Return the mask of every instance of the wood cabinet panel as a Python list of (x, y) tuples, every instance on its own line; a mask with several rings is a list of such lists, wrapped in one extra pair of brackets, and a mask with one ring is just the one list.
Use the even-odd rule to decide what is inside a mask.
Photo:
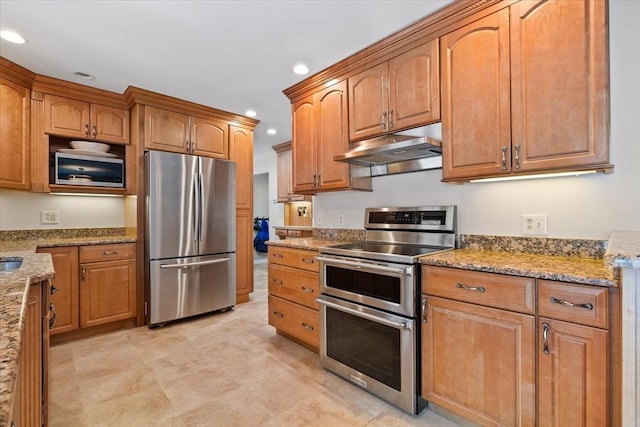
[(65, 136), (82, 139), (88, 138), (90, 134), (90, 103), (83, 101), (48, 94), (44, 94), (45, 121), (45, 132), (51, 134)]
[(319, 306), (315, 299), (319, 297), (319, 277), (318, 273), (288, 267), (271, 263), (268, 268), (268, 290), (270, 294), (292, 301), (296, 302), (312, 309), (318, 310)]
[(80, 301), (80, 324), (81, 328), (89, 327), (136, 317), (136, 262), (134, 258), (130, 260), (119, 260), (81, 264), (79, 297)]
[(307, 195), (295, 194), (293, 188), (294, 189), (292, 171), (293, 173), (292, 158), (292, 147), (291, 141), (279, 144), (272, 147), (277, 153), (277, 202), (304, 201), (311, 201), (311, 196)]
[(135, 258), (136, 254), (136, 243), (124, 243), (122, 244), (107, 244), (101, 245), (81, 246), (79, 249), (79, 259), (80, 263), (100, 262), (114, 260)]
[(229, 159), (236, 162), (236, 207), (239, 209), (253, 209), (253, 131), (245, 128), (231, 126), (230, 131), (231, 135), (229, 147)]
[(92, 138), (102, 141), (106, 141), (123, 144), (128, 144), (130, 140), (130, 124), (129, 111), (117, 108), (95, 104), (91, 104), (91, 124), (93, 133)]
[(269, 246), (268, 255), (269, 263), (278, 264), (319, 273), (319, 263), (316, 258), (318, 252), (311, 250), (305, 250), (290, 248), (275, 246)]
[(536, 398), (535, 387), (535, 316), (522, 314), (427, 296), (426, 301), (426, 321), (423, 325), (422, 359), (423, 363), (422, 388), (425, 399), (477, 423), (484, 425), (513, 425), (530, 426), (535, 425)]
[(581, 426), (592, 427), (609, 425), (609, 400), (608, 395), (609, 373), (608, 331), (541, 317), (539, 321), (538, 364), (538, 425), (543, 426), (562, 427)]
[(388, 130), (386, 115), (389, 109), (388, 63), (384, 62), (355, 75), (348, 79), (349, 91), (349, 117), (350, 123), (349, 140), (356, 140), (383, 133)]
[(236, 210), (236, 300), (238, 304), (249, 300), (249, 293), (253, 292), (253, 227), (252, 212), (246, 209)]
[(509, 44), (509, 9), (504, 9), (467, 25), (440, 38), (442, 88), (443, 176), (444, 180), (470, 176), (492, 175), (511, 172), (510, 83)]
[(319, 315), (317, 311), (302, 306), (269, 294), (268, 301), (269, 313), (268, 318), (268, 322), (278, 330), (296, 338), (315, 349), (319, 349)]
[(56, 316), (55, 322), (50, 332), (51, 335), (73, 331), (79, 329), (79, 311), (78, 278), (79, 265), (78, 258), (78, 247), (74, 246), (69, 247), (39, 248), (38, 252), (51, 254), (52, 261), (55, 273), (55, 277), (52, 282), (53, 287), (57, 290), (51, 295), (51, 302), (55, 310)]
[(225, 122), (197, 117), (191, 117), (190, 122), (190, 133), (191, 149), (193, 154), (216, 158), (225, 159), (229, 159), (229, 125)]
[(427, 294), (504, 309), (533, 314), (535, 310), (535, 279), (515, 276), (430, 266), (423, 266), (422, 292)]
[(312, 192), (316, 191), (317, 161), (317, 141), (315, 125), (314, 102), (314, 97), (310, 96), (292, 104), (292, 111), (293, 133), (292, 145), (293, 155), (292, 166), (293, 186), (294, 192)]
[(0, 188), (29, 189), (30, 183), (30, 89), (0, 77), (0, 142)]
[(591, 286), (584, 286), (546, 280), (538, 280), (538, 311), (541, 316), (550, 317), (561, 320), (607, 329), (609, 325), (609, 294), (607, 288)]
[(145, 106), (145, 116), (144, 121), (145, 125), (144, 144), (144, 148), (173, 152), (186, 152), (190, 129), (189, 122), (189, 116), (171, 111), (149, 106)]
[(607, 67), (606, 2), (586, 0), (547, 1), (520, 1), (510, 7), (511, 70), (512, 86), (512, 145), (520, 145), (520, 171), (548, 170), (576, 165), (604, 164), (608, 162), (608, 101), (609, 97)]

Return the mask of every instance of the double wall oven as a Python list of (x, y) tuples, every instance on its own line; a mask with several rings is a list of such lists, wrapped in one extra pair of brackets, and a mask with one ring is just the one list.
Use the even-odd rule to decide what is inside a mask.
[(433, 206), (401, 208), (366, 208), (365, 213), (365, 240), (319, 248), (321, 296), (317, 300), (320, 305), (320, 362), (322, 366), (408, 412), (419, 413), (424, 406), (420, 390), (420, 269), (419, 258), (427, 254), (453, 249), (456, 244), (456, 206)]

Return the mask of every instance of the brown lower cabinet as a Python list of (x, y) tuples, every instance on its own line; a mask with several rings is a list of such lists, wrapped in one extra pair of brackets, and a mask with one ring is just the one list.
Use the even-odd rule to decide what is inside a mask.
[(319, 347), (319, 318), (318, 305), (315, 300), (319, 293), (319, 271), (316, 251), (279, 247), (271, 245), (268, 250), (268, 289), (269, 293), (268, 304), (269, 315), (268, 313), (269, 324), (275, 327), (278, 333), (293, 339), (297, 342), (317, 352)]
[(37, 251), (51, 253), (56, 276), (53, 280), (54, 292), (52, 296), (52, 303), (56, 313), (56, 320), (51, 330), (52, 342), (57, 343), (116, 329), (135, 326), (137, 304), (136, 289), (136, 272), (135, 243), (43, 248)]
[(483, 426), (547, 426), (560, 427), (617, 425), (615, 400), (617, 386), (612, 371), (616, 365), (611, 359), (615, 353), (610, 327), (618, 294), (608, 288), (432, 266), (423, 266), (422, 390), (425, 400)]
[(16, 380), (13, 397), (13, 404), (11, 412), (9, 426), (48, 426), (48, 362), (49, 340), (49, 309), (50, 281), (44, 281), (40, 283), (31, 284), (28, 293), (25, 315), (23, 321), (22, 339)]

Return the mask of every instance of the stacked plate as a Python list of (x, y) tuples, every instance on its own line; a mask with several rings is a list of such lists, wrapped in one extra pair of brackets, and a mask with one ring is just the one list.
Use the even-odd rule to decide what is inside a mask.
[(87, 141), (71, 141), (70, 144), (73, 149), (59, 149), (58, 151), (63, 153), (93, 156), (100, 157), (117, 157), (116, 155), (108, 152), (111, 147), (107, 144), (102, 143)]

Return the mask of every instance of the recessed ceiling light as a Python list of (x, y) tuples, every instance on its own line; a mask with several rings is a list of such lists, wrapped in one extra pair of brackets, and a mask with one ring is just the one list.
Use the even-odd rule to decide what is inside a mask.
[(0, 31), (0, 38), (1, 38), (7, 41), (18, 44), (22, 44), (26, 43), (26, 40), (19, 34), (13, 31), (7, 30), (4, 30)]
[(91, 74), (83, 72), (74, 72), (73, 74), (77, 77), (86, 80), (95, 80), (95, 76)]
[(270, 135), (274, 135), (278, 132), (275, 129), (271, 128), (267, 130), (267, 133)]
[(257, 115), (256, 111), (252, 110), (247, 110), (245, 113), (246, 116), (251, 117), (256, 117)]
[(296, 64), (293, 69), (294, 73), (298, 74), (299, 75), (305, 75), (309, 73), (309, 69), (306, 65), (302, 64)]

